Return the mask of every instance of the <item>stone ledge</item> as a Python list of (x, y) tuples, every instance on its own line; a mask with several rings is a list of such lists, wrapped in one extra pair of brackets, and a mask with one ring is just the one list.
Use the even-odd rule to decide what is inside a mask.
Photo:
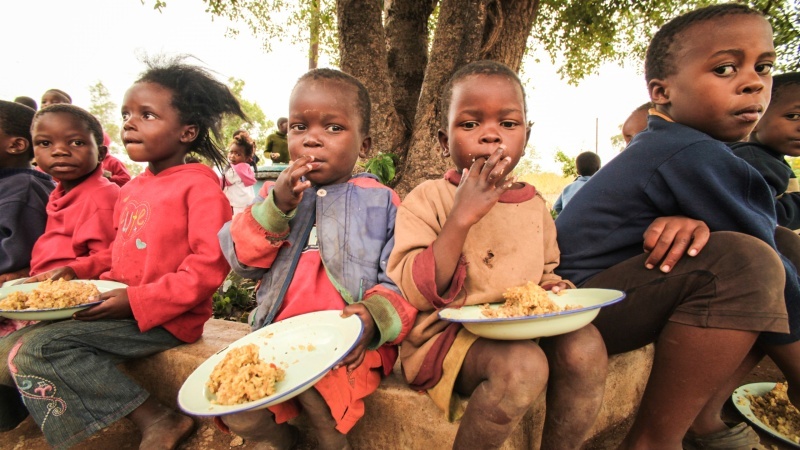
[[(458, 426), (446, 421), (443, 414), (426, 395), (409, 389), (396, 366), (395, 373), (384, 379), (378, 391), (366, 399), (367, 414), (348, 435), (353, 448), (393, 448), (416, 449), (451, 448)], [(194, 344), (181, 346), (144, 359), (125, 363), (123, 369), (163, 403), (176, 407), (177, 393), (183, 382), (195, 368), (212, 355), (249, 332), (247, 324), (212, 319), (206, 325), (203, 338)], [(604, 403), (590, 436), (596, 436), (622, 422), (634, 413), (640, 400), (650, 372), (654, 350), (652, 345), (644, 348), (610, 358)], [(542, 395), (503, 447), (507, 449), (538, 448), (543, 423), (544, 399)], [(298, 424), (302, 429), (306, 425), (300, 420)]]

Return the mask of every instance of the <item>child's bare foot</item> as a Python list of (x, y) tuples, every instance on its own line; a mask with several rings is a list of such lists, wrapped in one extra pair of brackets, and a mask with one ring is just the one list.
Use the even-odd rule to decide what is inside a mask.
[(195, 428), (195, 423), (191, 418), (175, 411), (161, 404), (151, 397), (127, 416), (139, 429), (142, 434), (142, 439), (140, 445), (140, 450), (173, 450), (180, 443), (191, 435)]
[(194, 421), (189, 417), (174, 411), (167, 411), (162, 416), (151, 423), (148, 427), (142, 430), (142, 439), (140, 445), (140, 450), (173, 450), (193, 433), (195, 426)]

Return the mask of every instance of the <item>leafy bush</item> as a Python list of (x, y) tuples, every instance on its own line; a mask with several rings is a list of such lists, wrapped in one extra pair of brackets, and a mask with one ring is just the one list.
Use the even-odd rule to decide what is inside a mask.
[(248, 313), (256, 307), (255, 294), (255, 290), (256, 284), (253, 280), (245, 279), (231, 271), (224, 282), (213, 295), (212, 302), (213, 312), (214, 318), (242, 322), (247, 322)]
[(397, 155), (389, 153), (383, 153), (379, 152), (376, 156), (368, 159), (362, 166), (364, 170), (377, 176), (382, 184), (387, 185), (395, 178), (396, 170)]

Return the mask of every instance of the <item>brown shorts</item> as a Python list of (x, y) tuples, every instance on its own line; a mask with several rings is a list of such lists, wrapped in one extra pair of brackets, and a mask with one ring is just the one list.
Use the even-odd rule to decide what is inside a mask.
[(754, 237), (734, 232), (714, 232), (703, 250), (695, 257), (684, 256), (667, 275), (656, 269), (649, 270), (645, 268), (647, 253), (631, 258), (599, 273), (584, 283), (582, 288), (606, 288), (624, 290), (627, 296), (623, 301), (602, 309), (593, 323), (603, 335), (609, 354), (615, 354), (636, 349), (655, 341), (667, 321), (693, 326), (763, 332), (787, 333), (789, 329), (784, 298), (785, 272), (780, 258), (771, 247)]

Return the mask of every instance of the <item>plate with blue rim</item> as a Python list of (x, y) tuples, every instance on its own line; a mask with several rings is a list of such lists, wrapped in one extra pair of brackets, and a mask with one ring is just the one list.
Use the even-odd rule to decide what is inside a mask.
[[(100, 301), (94, 301), (80, 304), (75, 306), (63, 308), (32, 309), (16, 310), (0, 310), (0, 317), (5, 317), (10, 319), (25, 320), (35, 320), (39, 321), (48, 320), (59, 320), (71, 318), (73, 314), (81, 310), (89, 308), (102, 302)], [(13, 292), (29, 292), (38, 288), (41, 282), (36, 283), (14, 284), (5, 283), (0, 289), (0, 300), (4, 299)], [(101, 293), (120, 288), (127, 288), (126, 284), (108, 280), (72, 280), (69, 282), (81, 282), (94, 284)]]

